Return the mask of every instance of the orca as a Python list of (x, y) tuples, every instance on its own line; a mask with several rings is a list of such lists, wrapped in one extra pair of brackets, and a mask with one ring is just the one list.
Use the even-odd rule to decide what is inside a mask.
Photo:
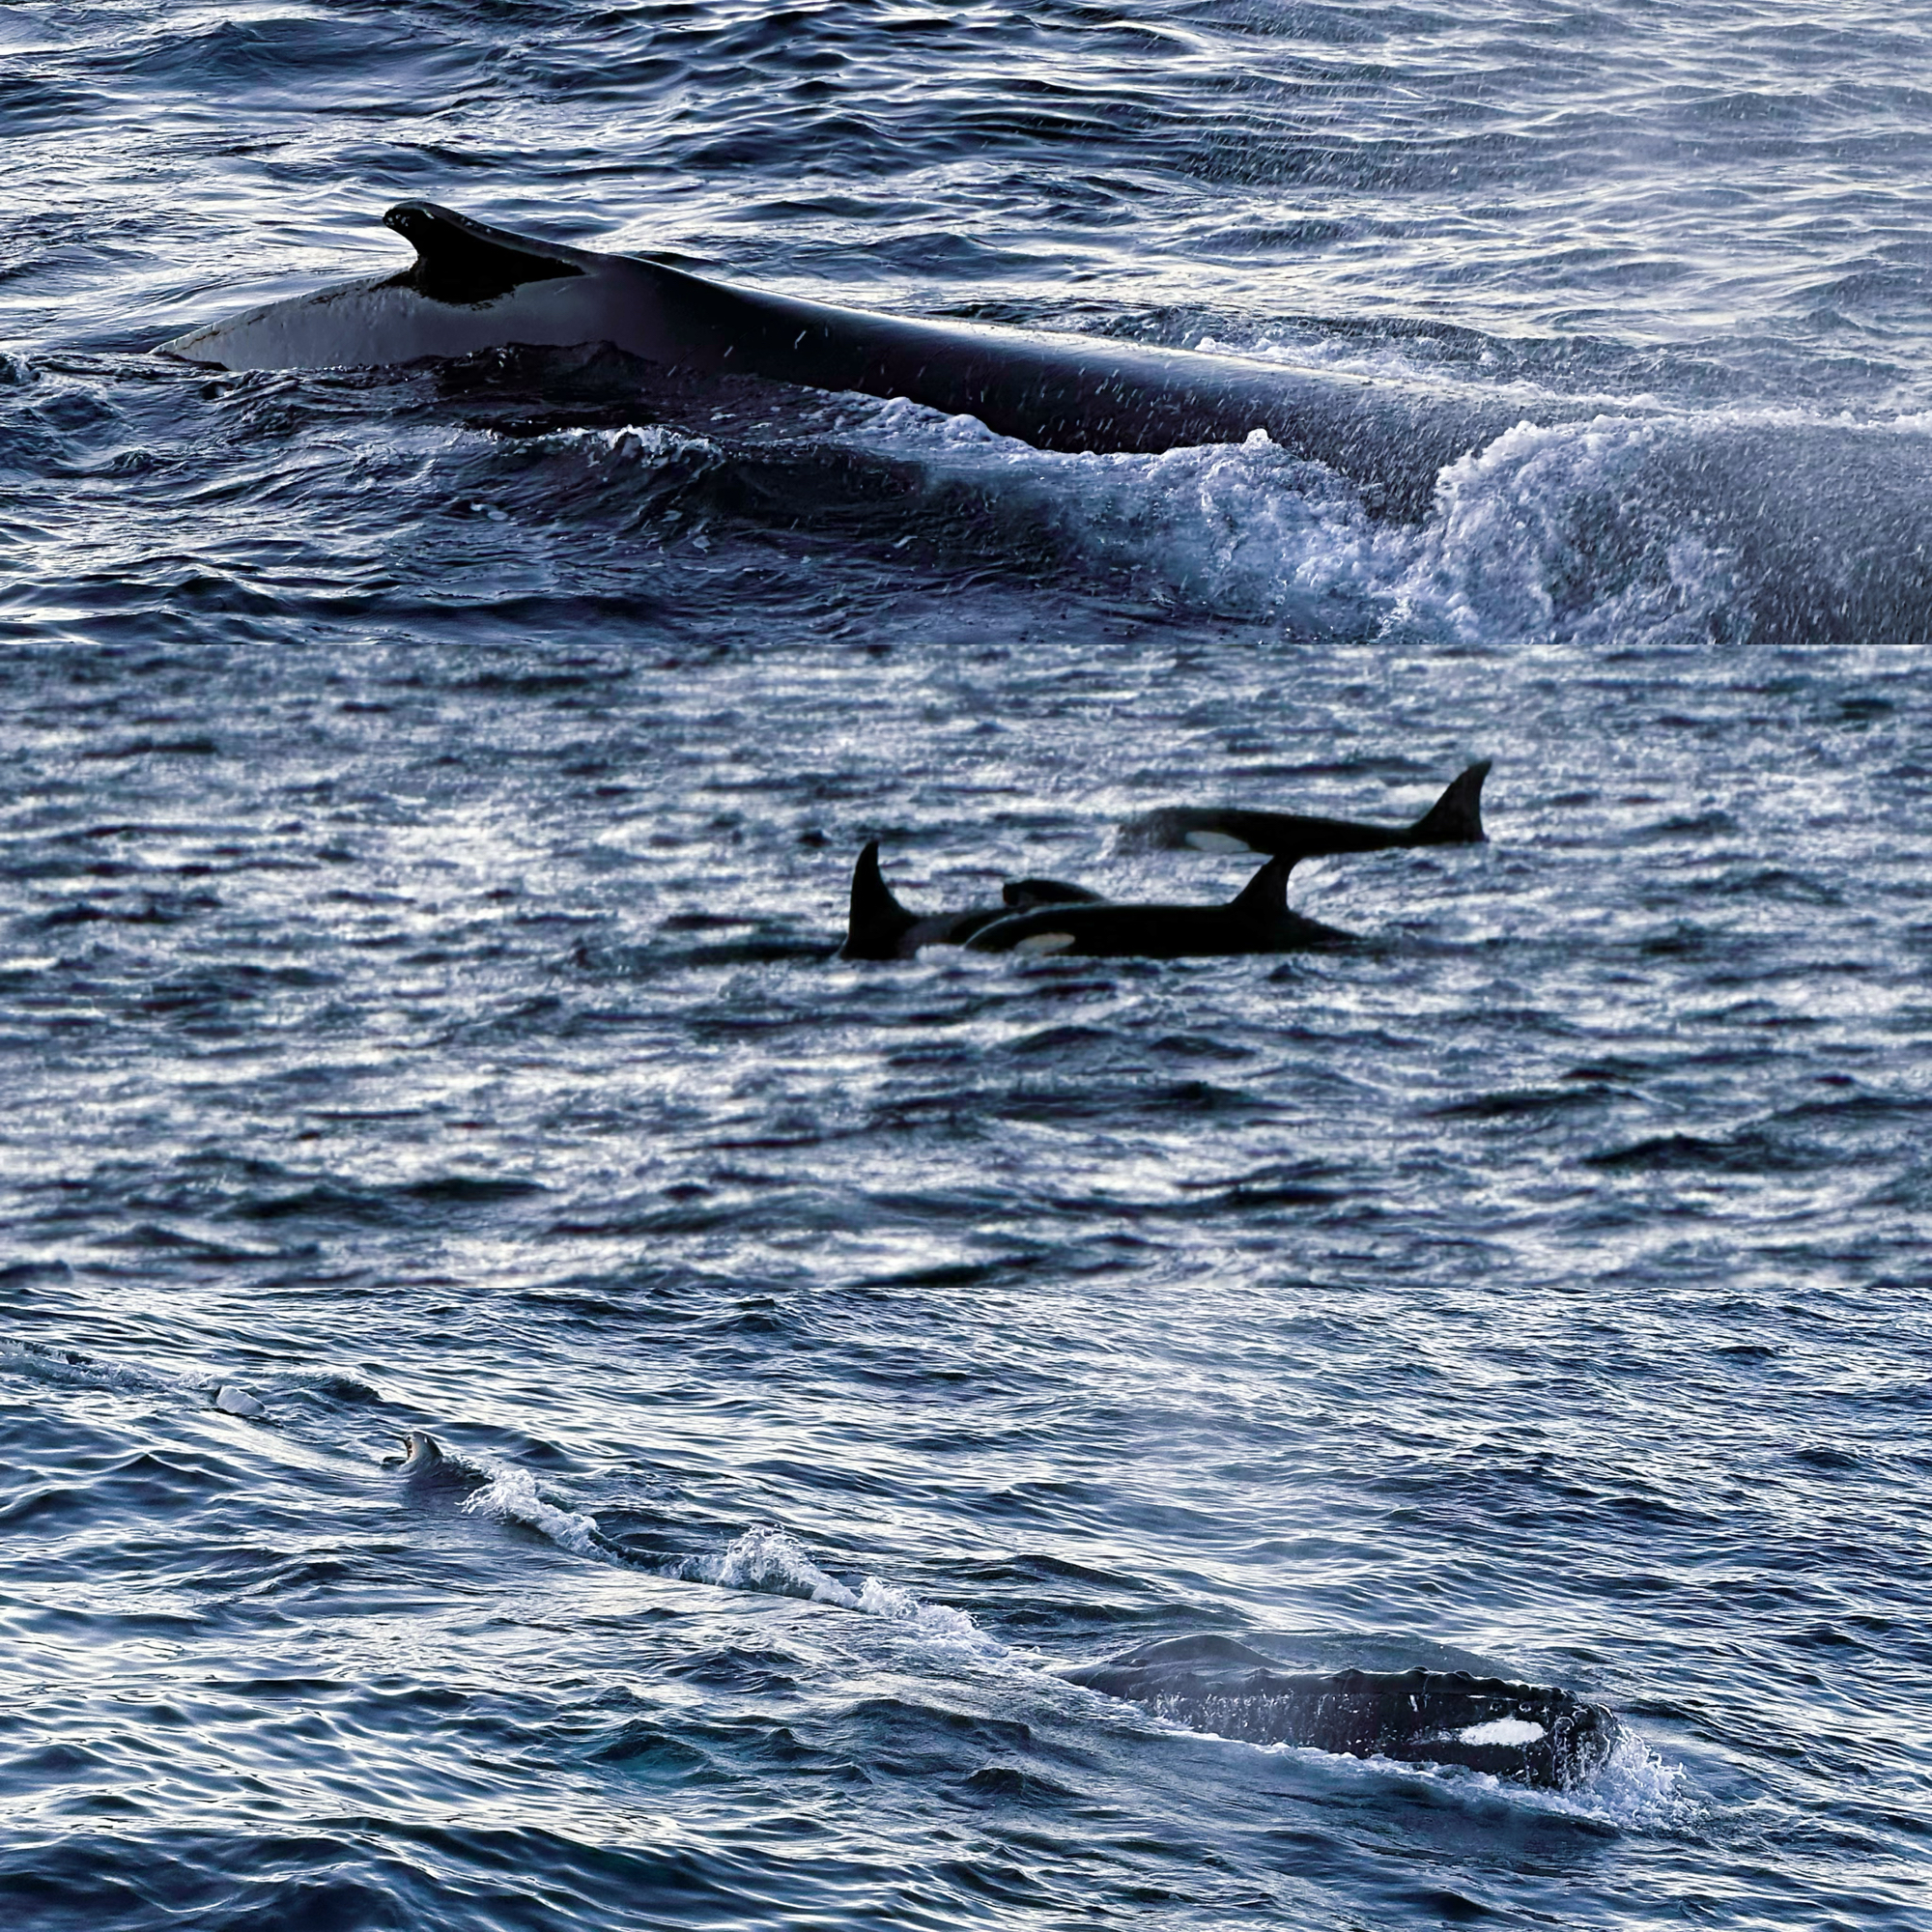
[(1104, 901), (1037, 907), (1000, 918), (978, 928), (963, 941), (969, 951), (1071, 956), (1173, 958), (1236, 954), (1268, 954), (1348, 942), (1354, 936), (1291, 912), (1286, 905), (1286, 885), (1294, 858), (1270, 858), (1233, 900), (1217, 905), (1129, 904)]
[(1460, 1766), (1534, 1787), (1566, 1791), (1585, 1782), (1605, 1765), (1621, 1733), (1611, 1713), (1560, 1689), (1531, 1686), (1457, 1670), (1296, 1672), (1225, 1635), (1203, 1634), (1151, 1642), (1104, 1663), (1063, 1668), (1055, 1674), (1190, 1729), (1254, 1743), (1313, 1747), (1338, 1754)]
[(980, 928), (1008, 917), (1012, 911), (1046, 904), (1098, 902), (1098, 895), (1078, 886), (1033, 878), (1005, 885), (1002, 906), (921, 916), (903, 905), (884, 881), (878, 859), (878, 840), (871, 840), (863, 848), (852, 874), (847, 936), (839, 956), (851, 960), (882, 961), (912, 958), (923, 946), (962, 944)]
[(1126, 849), (1191, 849), (1213, 853), (1252, 852), (1279, 857), (1298, 858), (1440, 844), (1485, 842), (1480, 802), (1483, 782), (1492, 766), (1487, 759), (1473, 764), (1451, 781), (1435, 805), (1411, 825), (1392, 828), (1347, 820), (1229, 808), (1166, 808), (1130, 820), (1121, 828), (1120, 842)]
[[(1263, 360), (1051, 331), (879, 314), (722, 284), (645, 259), (569, 246), (489, 226), (437, 204), (410, 200), (389, 209), (382, 219), (417, 250), (412, 267), (249, 310), (160, 344), (165, 355), (234, 370), (395, 365), (519, 345), (559, 348), (605, 342), (651, 363), (699, 376), (743, 375), (824, 390), (904, 397), (1048, 450), (1157, 453), (1176, 447), (1246, 440), (1258, 431), (1297, 458), (1319, 461), (1365, 485), (1369, 508), (1414, 519), (1431, 509), (1438, 471), (1519, 423), (1521, 407), (1438, 385), (1350, 376)], [(1552, 404), (1551, 419), (1591, 416), (1595, 403)]]

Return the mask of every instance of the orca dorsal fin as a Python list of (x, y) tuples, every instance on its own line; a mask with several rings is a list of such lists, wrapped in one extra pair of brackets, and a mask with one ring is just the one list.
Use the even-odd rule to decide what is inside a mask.
[(1480, 809), (1481, 789), (1492, 763), (1486, 759), (1473, 764), (1451, 782), (1434, 806), (1408, 830), (1407, 838), (1410, 843), (1486, 842)]
[(384, 223), (414, 246), (418, 258), (405, 278), (421, 294), (436, 301), (481, 304), (525, 283), (579, 275), (584, 271), (569, 251), (483, 224), (434, 203), (412, 201), (396, 205), (384, 213)]
[(1257, 921), (1278, 919), (1285, 913), (1287, 881), (1299, 856), (1291, 854), (1269, 858), (1235, 898), (1228, 902), (1227, 910), (1240, 917)]
[(858, 959), (889, 960), (898, 956), (898, 942), (917, 922), (917, 916), (901, 904), (884, 881), (878, 859), (879, 844), (875, 838), (865, 845), (854, 867), (851, 883), (847, 938), (841, 956)]

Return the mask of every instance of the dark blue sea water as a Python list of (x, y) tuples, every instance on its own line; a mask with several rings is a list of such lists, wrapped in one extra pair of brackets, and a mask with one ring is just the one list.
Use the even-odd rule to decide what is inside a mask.
[[(0, 14), (0, 1922), (21, 1929), (1284, 1926), (1932, 1926), (1932, 31), (1909, 11), (1719, 0), (1554, 6), (1136, 0), (1084, 6), (27, 3)], [(1051, 456), (902, 403), (726, 386), (656, 404), (594, 351), (373, 371), (221, 376), (150, 353), (188, 326), (408, 259), (378, 216), (397, 198), (830, 301), (1236, 351), (1500, 405), (1520, 422), (1441, 471), (1426, 515), (1272, 444)], [(865, 838), (916, 907), (965, 905), (1023, 872), (1158, 898), (1226, 896), (1243, 862), (1118, 849), (1123, 816), (1213, 800), (1400, 821), (1483, 755), (1492, 843), (1306, 863), (1293, 902), (1369, 943), (1284, 960), (836, 963), (848, 872)], [(1189, 1734), (1050, 1674), (1153, 1638), (1211, 1631), (1310, 1667), (1456, 1665), (1567, 1687), (1616, 1711), (1628, 1735), (1609, 1768), (1575, 1793)], [(382, 1459), (424, 1427), (466, 1462), (467, 1483), (409, 1484)]]

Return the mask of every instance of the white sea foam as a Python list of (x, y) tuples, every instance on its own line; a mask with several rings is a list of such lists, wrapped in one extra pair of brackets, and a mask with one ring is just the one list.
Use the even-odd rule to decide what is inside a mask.
[[(1536, 1787), (1465, 1767), (1376, 1756), (1359, 1758), (1291, 1744), (1244, 1746), (1321, 1767), (1326, 1775), (1343, 1780), (1399, 1778), (1423, 1780), (1452, 1797), (1508, 1804), (1511, 1807), (1586, 1819), (1632, 1832), (1676, 1829), (1693, 1821), (1702, 1808), (1691, 1794), (1683, 1767), (1668, 1764), (1639, 1739), (1625, 1731), (1615, 1742), (1605, 1764), (1585, 1783), (1561, 1791)], [(1472, 1742), (1520, 1742), (1516, 1739), (1479, 1739)]]
[(602, 1535), (592, 1515), (562, 1509), (540, 1496), (534, 1478), (525, 1469), (494, 1464), (469, 1463), (488, 1480), (465, 1498), (464, 1510), (533, 1530), (571, 1552), (593, 1560), (615, 1563), (622, 1560)]
[[(965, 1611), (921, 1602), (908, 1591), (868, 1576), (850, 1587), (820, 1567), (794, 1535), (768, 1523), (747, 1531), (717, 1554), (686, 1557), (660, 1570), (660, 1576), (733, 1589), (792, 1597), (835, 1606), (899, 1625), (926, 1639), (982, 1650), (1001, 1648), (981, 1633)], [(534, 1478), (524, 1469), (451, 1455), (445, 1459), (454, 1468), (484, 1480), (464, 1501), (465, 1510), (537, 1532), (570, 1552), (600, 1562), (623, 1566), (628, 1559), (604, 1534), (592, 1515), (560, 1507), (541, 1495)]]
[(789, 1596), (830, 1605), (908, 1627), (923, 1637), (979, 1648), (994, 1647), (966, 1613), (947, 1606), (923, 1604), (904, 1590), (872, 1577), (863, 1578), (856, 1590), (823, 1571), (794, 1535), (769, 1523), (745, 1532), (719, 1554), (684, 1558), (662, 1574), (725, 1587)]

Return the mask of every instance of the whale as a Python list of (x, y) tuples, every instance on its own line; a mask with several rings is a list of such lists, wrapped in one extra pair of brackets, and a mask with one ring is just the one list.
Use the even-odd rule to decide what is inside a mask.
[[(1539, 1788), (1568, 1790), (1585, 1782), (1606, 1763), (1622, 1733), (1612, 1713), (1567, 1690), (1451, 1670), (1301, 1672), (1255, 1649), (1216, 1633), (1158, 1639), (1098, 1663), (1058, 1665), (1053, 1676), (1136, 1707), (1163, 1722), (1241, 1742), (1311, 1747), (1341, 1755), (1461, 1767)], [(484, 1474), (445, 1453), (433, 1435), (417, 1431), (402, 1436), (406, 1456), (386, 1461), (416, 1488), (477, 1486)], [(639, 1554), (592, 1526), (589, 1541), (619, 1563), (639, 1564)]]
[(1526, 1685), (1458, 1670), (1296, 1672), (1234, 1638), (1201, 1634), (1148, 1643), (1103, 1663), (1062, 1667), (1055, 1675), (1136, 1706), (1156, 1718), (1188, 1729), (1258, 1744), (1313, 1747), (1340, 1755), (1458, 1766), (1527, 1786), (1564, 1791), (1588, 1781), (1607, 1761), (1621, 1733), (1613, 1714), (1562, 1689)]
[(1303, 858), (1445, 844), (1486, 842), (1481, 814), (1481, 791), (1492, 763), (1487, 759), (1471, 765), (1452, 781), (1433, 806), (1409, 826), (1388, 827), (1356, 821), (1224, 807), (1161, 809), (1124, 822), (1118, 839), (1122, 849), (1189, 849), (1211, 853), (1250, 852), (1280, 857)]
[(471, 1489), (481, 1487), (489, 1478), (465, 1461), (450, 1456), (434, 1435), (424, 1431), (412, 1431), (400, 1435), (404, 1455), (384, 1459), (384, 1466), (395, 1470), (412, 1485), (427, 1488), (449, 1488)]
[[(382, 220), (416, 251), (410, 267), (246, 310), (159, 344), (168, 356), (236, 371), (398, 365), (517, 346), (554, 349), (605, 343), (659, 367), (695, 376), (747, 376), (816, 389), (906, 398), (951, 415), (971, 414), (997, 433), (1050, 450), (1130, 453), (1263, 439), (1356, 480), (1370, 511), (1414, 519), (1430, 510), (1439, 470), (1518, 424), (1522, 408), (1443, 384), (1347, 375), (1271, 360), (968, 321), (883, 314), (722, 283), (642, 257), (590, 250), (494, 227), (432, 202), (408, 200), (387, 210)], [(1548, 420), (1587, 418), (1598, 406), (1580, 399), (1543, 410)]]
[(980, 929), (1021, 910), (1047, 904), (1098, 902), (1099, 895), (1078, 886), (1045, 879), (1027, 879), (1004, 885), (1002, 905), (921, 916), (905, 906), (886, 884), (880, 867), (876, 838), (863, 847), (852, 875), (846, 939), (838, 956), (847, 960), (883, 961), (912, 958), (923, 946), (961, 945)]
[(1220, 905), (1146, 904), (1106, 901), (1040, 906), (1009, 914), (978, 928), (962, 942), (968, 951), (1062, 956), (1175, 958), (1240, 954), (1269, 954), (1347, 943), (1354, 936), (1295, 914), (1286, 905), (1286, 885), (1295, 858), (1270, 858), (1234, 899)]

